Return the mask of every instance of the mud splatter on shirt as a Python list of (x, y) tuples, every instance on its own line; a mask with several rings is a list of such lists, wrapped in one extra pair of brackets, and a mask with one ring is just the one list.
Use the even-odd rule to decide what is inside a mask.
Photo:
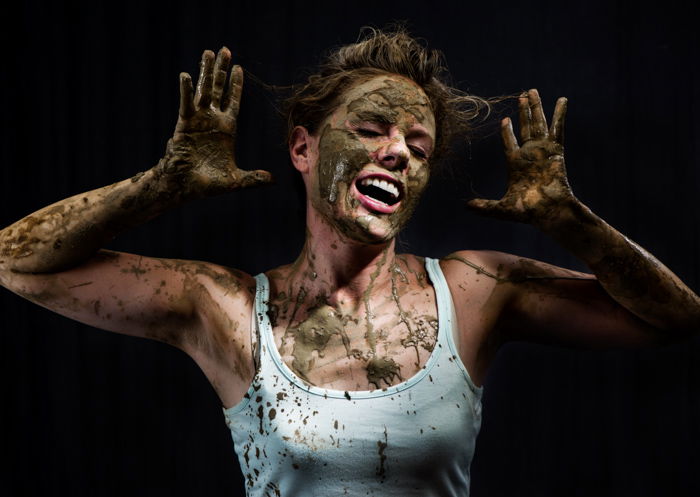
[[(426, 263), (431, 282), (435, 287), (438, 305), (438, 337), (427, 363), (416, 375), (390, 387), (364, 391), (329, 390), (309, 385), (284, 364), (275, 345), (266, 307), (269, 287), (265, 275), (257, 276), (256, 308), (261, 344), (260, 367), (246, 398), (240, 403), (224, 412), (245, 478), (248, 497), (326, 495), (423, 496), (429, 488), (434, 495), (468, 496), (469, 469), (481, 420), (481, 389), (474, 385), (458, 357), (452, 338), (452, 319), (450, 294), (437, 261), (427, 258)], [(377, 374), (390, 373), (390, 364), (385, 364)]]

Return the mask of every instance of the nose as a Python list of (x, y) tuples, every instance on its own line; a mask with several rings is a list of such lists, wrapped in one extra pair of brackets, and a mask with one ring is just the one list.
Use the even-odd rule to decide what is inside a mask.
[(401, 136), (395, 136), (388, 143), (381, 147), (378, 153), (377, 159), (380, 165), (387, 169), (394, 171), (395, 170), (402, 171), (407, 168), (410, 153), (403, 137)]

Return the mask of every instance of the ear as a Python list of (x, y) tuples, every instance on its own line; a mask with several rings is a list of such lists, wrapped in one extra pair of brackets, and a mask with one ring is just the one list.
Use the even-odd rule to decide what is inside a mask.
[(308, 172), (311, 168), (315, 159), (315, 151), (316, 139), (309, 133), (307, 129), (302, 126), (296, 126), (293, 130), (289, 142), (289, 151), (292, 162), (295, 168), (302, 173)]

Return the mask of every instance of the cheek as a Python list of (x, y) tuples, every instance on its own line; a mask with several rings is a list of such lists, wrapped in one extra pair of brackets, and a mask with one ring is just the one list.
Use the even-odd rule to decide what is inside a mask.
[(324, 140), (319, 150), (319, 156), (317, 164), (318, 170), (318, 194), (321, 199), (334, 205), (338, 198), (338, 194), (341, 189), (347, 190), (359, 171), (371, 160), (367, 150), (356, 140), (350, 139), (343, 132), (331, 132), (328, 140)]
[(428, 185), (430, 174), (430, 169), (427, 164), (421, 164), (413, 168), (407, 179), (407, 193), (413, 196), (417, 195), (420, 196)]

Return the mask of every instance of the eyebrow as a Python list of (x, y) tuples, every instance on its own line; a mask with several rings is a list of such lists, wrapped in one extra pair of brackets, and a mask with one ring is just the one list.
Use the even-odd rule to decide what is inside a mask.
[(355, 113), (359, 120), (373, 122), (381, 124), (394, 124), (394, 120), (386, 113), (379, 112), (370, 110), (363, 110), (355, 112)]
[[(376, 123), (384, 125), (391, 125), (395, 124), (395, 120), (390, 117), (390, 113), (385, 113), (374, 110), (358, 110), (360, 111), (352, 111), (357, 117), (359, 121), (363, 121)], [(407, 137), (416, 136), (414, 137), (429, 138), (431, 149), (435, 141), (421, 124), (418, 124), (419, 128), (417, 129), (410, 129), (407, 133)], [(350, 119), (351, 122), (356, 122), (356, 119)]]

